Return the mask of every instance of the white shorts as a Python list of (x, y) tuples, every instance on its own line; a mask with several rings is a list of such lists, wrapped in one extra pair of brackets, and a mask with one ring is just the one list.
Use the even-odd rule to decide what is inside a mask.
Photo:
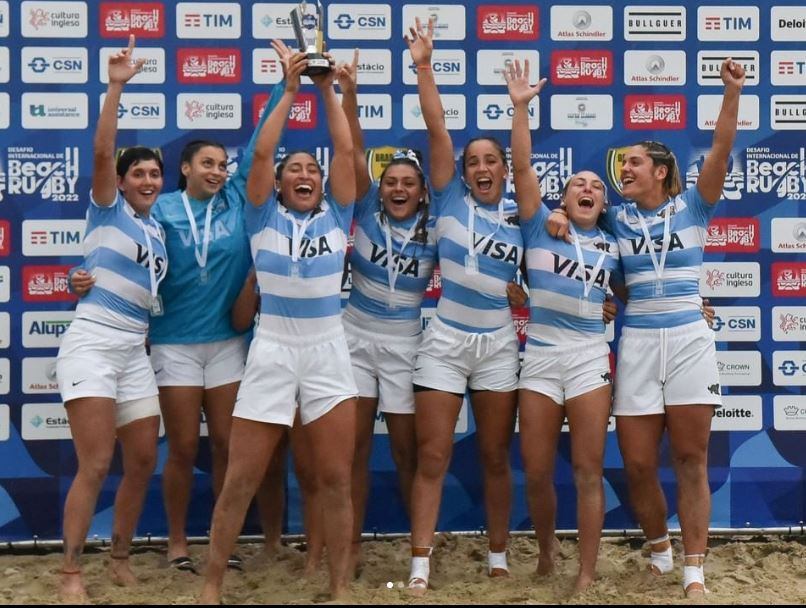
[(449, 326), (435, 316), (426, 328), (416, 360), (413, 381), (415, 385), (457, 394), (464, 394), (468, 387), (472, 390), (485, 390), (504, 392), (516, 390), (518, 386), (519, 358), (519, 343), (512, 323), (496, 331), (482, 334), (465, 332)]
[(302, 423), (307, 424), (326, 414), (342, 401), (356, 397), (358, 393), (352, 372), (348, 347), (342, 327), (338, 327), (331, 334), (318, 336), (314, 344), (299, 345), (300, 338), (275, 335), (261, 328), (257, 329), (249, 350), (245, 371), (232, 416), (257, 421), (292, 426), (298, 403)]
[(667, 406), (702, 404), (721, 406), (720, 381), (716, 360), (714, 334), (703, 320), (681, 326), (663, 329), (623, 328), (618, 349), (616, 381), (613, 414), (627, 416), (663, 414)]
[(378, 399), (378, 411), (391, 414), (414, 414), (413, 372), (415, 359), (423, 335), (407, 336), (387, 335), (370, 333), (348, 322), (343, 322), (352, 365), (353, 374), (358, 388), (358, 396)]
[(159, 415), (158, 391), (153, 372), (145, 348), (145, 335), (120, 330), (82, 319), (75, 319), (67, 330), (58, 352), (56, 367), (58, 381), (63, 402), (86, 397), (100, 397), (114, 399), (116, 403), (116, 423), (118, 427), (138, 419)]
[(240, 381), (243, 376), (247, 351), (247, 341), (242, 335), (228, 339), (209, 343), (187, 344), (152, 344), (151, 349), (151, 361), (158, 386), (190, 386), (208, 389)]
[(527, 389), (548, 396), (557, 404), (563, 405), (566, 401), (612, 383), (612, 378), (609, 359), (610, 348), (602, 338), (570, 346), (537, 346), (527, 343), (521, 368), (518, 389)]

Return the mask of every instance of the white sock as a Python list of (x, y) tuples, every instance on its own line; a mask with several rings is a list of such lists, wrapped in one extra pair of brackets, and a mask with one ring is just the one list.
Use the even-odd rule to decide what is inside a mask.
[(494, 552), (488, 551), (488, 573), (491, 573), (493, 569), (501, 569), (509, 571), (507, 563), (507, 556), (506, 551), (502, 552)]

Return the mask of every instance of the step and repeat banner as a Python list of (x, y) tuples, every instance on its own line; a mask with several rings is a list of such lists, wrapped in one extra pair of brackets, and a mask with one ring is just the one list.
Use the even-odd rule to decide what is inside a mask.
[[(402, 37), (416, 17), (435, 20), (434, 72), (457, 150), (475, 134), (492, 134), (508, 145), (512, 111), (502, 73), (511, 60), (529, 58), (534, 78), (547, 77), (549, 83), (530, 110), (536, 168), (548, 203), (555, 206), (564, 180), (583, 167), (606, 175), (617, 200), (621, 148), (640, 139), (661, 139), (676, 151), (687, 184), (695, 183), (710, 142), (721, 99), (720, 64), (726, 56), (744, 64), (748, 77), (740, 105), (738, 136), (719, 209), (710, 227), (700, 290), (716, 307), (715, 333), (725, 406), (714, 417), (710, 456), (714, 527), (794, 526), (806, 519), (804, 474), (806, 430), (806, 204), (806, 6), (790, 0), (754, 3), (618, 2), (606, 4), (489, 3), (472, 0), (462, 3), (325, 3), (325, 37), (337, 58), (346, 60), (359, 47), (360, 117), (375, 168), (394, 147), (426, 148), (426, 135), (417, 96), (416, 73)], [(160, 147), (166, 162), (166, 192), (176, 183), (181, 146), (201, 136), (225, 143), (234, 170), (281, 68), (267, 41), (274, 37), (294, 41), (290, 12), (295, 4), (278, 2), (0, 1), (0, 541), (60, 537), (62, 505), (76, 466), (65, 410), (58, 395), (54, 366), (58, 344), (73, 316), (75, 299), (67, 290), (67, 269), (79, 263), (92, 165), (92, 135), (105, 88), (107, 57), (135, 34), (146, 67), (127, 87), (119, 108), (119, 144)], [(444, 530), (483, 528), (481, 476), (472, 415), (462, 410), (439, 525)], [(372, 488), (366, 531), (391, 532), (408, 530), (383, 422), (379, 417), (372, 461)], [(323, 113), (315, 89), (308, 84), (297, 97), (283, 142), (288, 149), (311, 148), (325, 166), (329, 159)], [(611, 422), (605, 462), (606, 528), (633, 528), (622, 465)], [(564, 432), (557, 461), (559, 528), (577, 528), (568, 435)], [(189, 532), (207, 533), (211, 504), (209, 455), (201, 444)], [(160, 460), (137, 535), (166, 534), (159, 475), (168, 449), (161, 438)], [(91, 534), (108, 537), (120, 465), (118, 460), (99, 500)], [(517, 434), (512, 448), (515, 488), (512, 527), (529, 528)], [(299, 492), (292, 474), (288, 478), (286, 531), (300, 531)], [(676, 527), (672, 473), (665, 443), (662, 481), (671, 501), (671, 524)], [(438, 273), (429, 287), (422, 323), (431, 318), (441, 287)], [(513, 321), (524, 338), (526, 310), (513, 311)], [(619, 322), (609, 332), (615, 352)]]

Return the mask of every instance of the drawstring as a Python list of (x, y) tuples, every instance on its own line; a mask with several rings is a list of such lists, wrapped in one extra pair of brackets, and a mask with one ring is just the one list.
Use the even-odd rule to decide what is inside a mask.
[[(465, 339), (464, 344), (465, 347), (472, 347), (475, 343), (476, 349), (476, 357), (478, 358), (487, 354), (492, 342), (496, 339), (489, 333), (469, 333)], [(482, 353), (482, 348), (484, 349)]]

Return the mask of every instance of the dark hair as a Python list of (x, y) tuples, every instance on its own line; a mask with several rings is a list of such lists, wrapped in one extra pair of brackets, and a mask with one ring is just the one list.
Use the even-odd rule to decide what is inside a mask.
[(156, 162), (162, 175), (164, 172), (163, 162), (159, 151), (143, 146), (134, 146), (125, 149), (120, 152), (116, 162), (116, 172), (120, 179), (124, 177), (131, 166), (144, 161), (152, 160)]
[[(296, 150), (288, 153), (275, 165), (275, 183), (279, 185), (283, 172), (290, 158), (296, 154), (304, 154), (309, 156), (313, 160), (317, 167), (320, 175), (324, 179), (324, 172), (316, 157), (310, 152), (303, 150)], [(283, 203), (281, 191), (277, 185), (277, 200), (279, 203)]]
[[(379, 178), (379, 182), (382, 182), (388, 169), (393, 166), (400, 165), (412, 167), (415, 171), (419, 179), (421, 188), (425, 194), (418, 204), (417, 211), (422, 213), (412, 240), (416, 242), (423, 243), (427, 242), (427, 225), (429, 214), (429, 194), (426, 180), (420, 164), (422, 159), (419, 150), (410, 150), (396, 151), (392, 159), (384, 168)], [(386, 217), (382, 201), (380, 202), (382, 217)]]
[(462, 171), (464, 175), (466, 168), (466, 161), (467, 151), (472, 144), (481, 141), (488, 141), (492, 143), (501, 158), (502, 162), (507, 166), (507, 161), (506, 152), (503, 146), (496, 138), (487, 136), (482, 136), (470, 139), (465, 146), (461, 156)]
[(663, 181), (663, 188), (666, 195), (673, 198), (682, 192), (682, 182), (678, 164), (675, 156), (672, 152), (665, 144), (655, 141), (646, 140), (633, 144), (643, 147), (647, 154), (652, 160), (655, 167), (662, 165), (667, 167), (667, 174)]
[(187, 189), (187, 178), (181, 171), (181, 166), (185, 163), (191, 164), (194, 157), (203, 147), (214, 147), (218, 148), (224, 152), (225, 156), (227, 155), (226, 148), (219, 142), (207, 140), (194, 140), (185, 145), (180, 156), (180, 172), (178, 182), (178, 189), (183, 190)]

